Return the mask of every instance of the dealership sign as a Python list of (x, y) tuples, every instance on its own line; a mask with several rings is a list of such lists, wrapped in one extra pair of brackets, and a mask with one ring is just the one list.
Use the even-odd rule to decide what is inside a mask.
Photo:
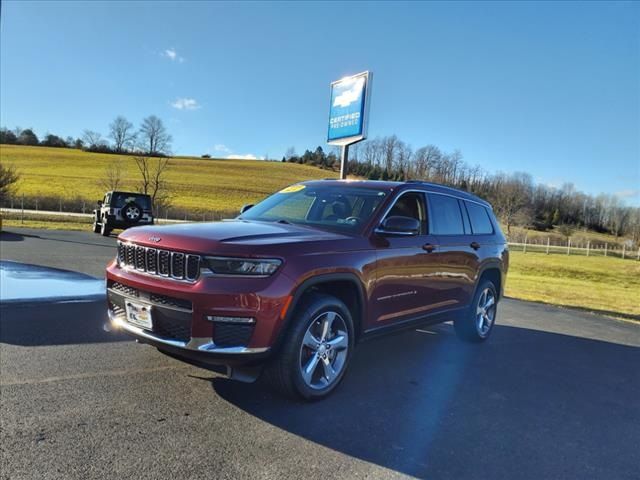
[(365, 139), (367, 127), (368, 103), (372, 76), (370, 72), (364, 72), (331, 83), (329, 123), (327, 142), (334, 145), (349, 145)]

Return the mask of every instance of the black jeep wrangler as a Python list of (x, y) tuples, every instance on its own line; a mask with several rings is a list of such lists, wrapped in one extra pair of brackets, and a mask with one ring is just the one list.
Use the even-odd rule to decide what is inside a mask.
[(109, 236), (111, 230), (116, 228), (125, 229), (133, 226), (154, 224), (151, 199), (150, 195), (128, 192), (118, 192), (114, 191), (106, 193), (103, 200), (97, 202), (97, 207), (93, 212), (93, 229), (94, 233), (100, 233), (104, 236)]

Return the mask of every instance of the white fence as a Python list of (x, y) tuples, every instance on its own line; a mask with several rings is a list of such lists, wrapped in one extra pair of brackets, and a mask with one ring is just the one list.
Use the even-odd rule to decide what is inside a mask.
[(637, 250), (629, 248), (623, 243), (622, 246), (616, 245), (610, 245), (606, 243), (598, 242), (598, 246), (591, 246), (591, 242), (587, 241), (586, 246), (580, 246), (572, 245), (570, 237), (565, 245), (552, 245), (548, 239), (546, 243), (530, 243), (526, 241), (523, 243), (509, 242), (509, 246), (511, 250), (533, 253), (560, 254), (570, 255), (615, 257), (625, 259), (631, 259), (640, 260), (640, 247)]

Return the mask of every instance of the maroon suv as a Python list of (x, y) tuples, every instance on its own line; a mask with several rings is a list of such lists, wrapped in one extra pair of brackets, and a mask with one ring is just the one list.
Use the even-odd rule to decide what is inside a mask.
[(417, 182), (340, 181), (328, 180), (297, 183), (252, 206), (245, 206), (237, 219), (222, 222), (134, 228), (119, 235), (117, 257), (107, 268), (109, 315), (112, 325), (174, 357), (207, 368), (225, 367), (229, 377), (247, 381), (255, 380), (264, 369), (269, 381), (287, 393), (311, 399), (328, 395), (342, 380), (357, 342), (373, 335), (422, 324), (452, 320), (460, 338), (479, 343), (489, 336), (495, 321), (497, 304), (502, 295), (508, 263), (507, 245), (488, 203), (468, 193), (439, 185)]

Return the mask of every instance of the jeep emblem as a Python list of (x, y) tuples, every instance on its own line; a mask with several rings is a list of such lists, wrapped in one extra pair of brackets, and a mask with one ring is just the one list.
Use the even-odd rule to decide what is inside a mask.
[(157, 243), (161, 241), (161, 238), (156, 236), (152, 236), (148, 238), (148, 240), (153, 242)]

